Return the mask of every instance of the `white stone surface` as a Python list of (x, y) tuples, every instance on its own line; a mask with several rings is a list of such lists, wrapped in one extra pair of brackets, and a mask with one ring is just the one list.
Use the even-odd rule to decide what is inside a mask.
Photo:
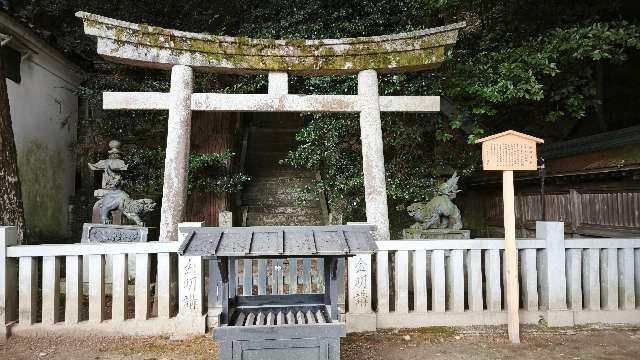
[(53, 256), (43, 257), (42, 288), (42, 323), (52, 325), (59, 321), (60, 317), (60, 310), (59, 306), (60, 294), (60, 257)]
[(618, 309), (618, 261), (617, 257), (618, 253), (617, 249), (605, 249), (600, 252), (601, 257), (600, 261), (601, 297), (601, 306), (603, 310), (614, 310)]
[(171, 79), (170, 102), (168, 125), (163, 188), (160, 228), (160, 235), (159, 240), (163, 242), (176, 241), (178, 237), (178, 225), (184, 215), (187, 191), (188, 161), (190, 142), (191, 120), (191, 96), (193, 89), (193, 70), (186, 66), (177, 65), (172, 68)]
[(288, 94), (288, 74), (285, 72), (268, 72), (268, 94)]
[(409, 299), (409, 287), (408, 276), (409, 272), (408, 263), (408, 251), (401, 250), (396, 252), (395, 257), (395, 282), (394, 280), (395, 287), (394, 291), (395, 295), (395, 311), (401, 313), (408, 313), (409, 309), (408, 303)]
[(566, 259), (567, 294), (567, 300), (569, 308), (573, 310), (581, 310), (583, 305), (582, 284), (582, 249), (568, 249)]
[[(427, 241), (421, 240), (405, 240), (377, 241), (376, 244), (379, 250), (391, 251), (396, 250), (407, 250), (409, 251), (421, 249), (426, 250), (451, 250), (455, 249), (468, 250), (474, 250), (472, 249), (483, 250), (494, 249), (499, 250), (504, 249), (504, 239), (499, 239), (479, 238), (481, 239), (463, 240), (450, 239), (444, 240), (431, 240)], [(518, 249), (543, 249), (545, 244), (544, 240), (526, 239), (520, 239), (516, 242)], [(639, 242), (637, 247), (640, 247)]]
[(64, 244), (30, 245), (24, 245), (14, 246), (7, 248), (7, 257), (39, 257), (48, 256), (93, 255), (97, 254), (108, 255), (127, 253), (146, 253), (177, 252), (180, 244), (175, 242), (170, 243), (154, 242), (148, 242), (144, 243), (113, 243), (91, 244)]
[(157, 276), (158, 313), (158, 317), (162, 319), (168, 319), (171, 315), (171, 297), (177, 295), (172, 293), (171, 283), (174, 276), (175, 271), (171, 266), (171, 253), (157, 253), (157, 260), (158, 265)]
[(389, 289), (389, 256), (388, 251), (381, 250), (376, 252), (376, 275), (377, 279), (376, 283), (377, 287), (377, 313), (385, 313), (389, 312), (389, 298), (390, 294)]
[(634, 265), (635, 272), (635, 278), (636, 300), (636, 304), (640, 306), (640, 249), (635, 249), (635, 258), (634, 256), (635, 262), (634, 260), (635, 266)]
[(500, 311), (502, 308), (502, 299), (501, 301), (502, 293), (500, 276), (501, 278), (501, 270), (500, 251), (492, 249), (484, 251), (485, 261), (485, 276), (487, 309), (491, 311)]
[(367, 314), (372, 312), (371, 297), (372, 292), (371, 287), (371, 255), (367, 254), (359, 255), (348, 258), (348, 272), (350, 275), (348, 279), (348, 292), (350, 313)]
[(196, 316), (201, 316), (203, 311), (203, 291), (204, 287), (203, 278), (203, 269), (202, 258), (198, 256), (178, 256), (179, 292), (179, 315), (183, 317)]
[[(128, 263), (127, 254), (118, 254), (112, 256), (112, 321), (123, 321), (126, 319), (128, 300)], [(136, 295), (135, 303), (138, 304), (138, 299)]]
[(21, 257), (19, 260), (19, 322), (23, 324), (31, 324), (35, 323), (36, 317), (38, 293), (37, 292), (37, 282), (38, 264), (35, 258), (29, 257)]
[(150, 273), (150, 258), (149, 254), (143, 254), (136, 254), (136, 269), (135, 292), (135, 317), (139, 320), (145, 320), (149, 318)]
[(447, 274), (446, 278), (447, 284), (447, 297), (448, 309), (455, 312), (463, 312), (465, 300), (464, 297), (464, 273), (463, 250), (451, 250), (447, 260)]
[(105, 261), (103, 255), (89, 255), (89, 321), (95, 323), (99, 323), (104, 320), (105, 312), (104, 306), (105, 302)]
[(431, 254), (431, 275), (432, 297), (432, 312), (444, 312), (446, 303), (445, 292), (446, 287), (445, 280), (445, 261), (444, 250), (434, 250)]
[(222, 211), (219, 213), (219, 217), (218, 219), (220, 228), (221, 227), (233, 227), (233, 213), (230, 211)]
[(634, 275), (634, 249), (627, 248), (619, 250), (618, 258), (619, 264), (618, 268), (619, 276), (619, 296), (620, 308), (623, 310), (634, 310), (636, 307)]
[(388, 212), (382, 134), (377, 73), (373, 70), (365, 70), (358, 73), (358, 94), (360, 106), (360, 127), (362, 148), (366, 211), (367, 222), (376, 226), (377, 240), (390, 240), (390, 236)]
[(582, 274), (584, 301), (584, 308), (590, 310), (600, 310), (600, 249), (585, 249), (583, 253), (582, 264)]
[(78, 323), (80, 319), (80, 314), (83, 284), (82, 257), (77, 255), (70, 255), (65, 257), (65, 323), (72, 325)]
[[(278, 93), (258, 94), (193, 93), (191, 97), (191, 111), (244, 112), (256, 111), (267, 112), (338, 112), (355, 113), (360, 111), (361, 106), (358, 95), (311, 95)], [(108, 110), (169, 110), (170, 93), (148, 92), (103, 92), (103, 109)], [(438, 96), (379, 96), (380, 112), (396, 112), (435, 113), (440, 111), (443, 100)]]
[(528, 311), (537, 311), (539, 306), (538, 302), (539, 302), (537, 287), (536, 249), (525, 249), (520, 251), (520, 264), (522, 284), (521, 283), (522, 291), (522, 298), (523, 308)]
[(544, 222), (538, 221), (536, 224), (536, 238), (546, 240), (546, 248), (543, 252), (542, 258), (543, 262), (539, 265), (546, 281), (541, 281), (541, 288), (542, 304), (546, 305), (549, 310), (563, 310), (567, 308), (566, 297), (565, 253), (564, 238), (564, 223), (560, 222)]
[(427, 277), (428, 277), (427, 266), (427, 250), (416, 250), (412, 252), (413, 254), (413, 280), (414, 302), (414, 311), (419, 312), (427, 312), (428, 308)]
[(482, 257), (481, 250), (469, 250), (466, 255), (467, 257), (467, 272), (468, 292), (467, 296), (470, 311), (482, 311), (484, 307), (483, 290), (482, 267)]

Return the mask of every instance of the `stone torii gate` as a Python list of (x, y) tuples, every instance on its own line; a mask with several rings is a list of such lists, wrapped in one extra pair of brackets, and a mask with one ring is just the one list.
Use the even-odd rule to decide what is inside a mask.
[[(103, 109), (169, 110), (160, 233), (160, 241), (174, 241), (178, 239), (178, 226), (185, 210), (188, 160), (192, 111), (247, 112), (348, 112), (360, 114), (360, 122), (367, 222), (377, 226), (378, 240), (390, 240), (380, 111), (426, 113), (440, 112), (447, 104), (438, 96), (379, 96), (377, 73), (394, 73), (437, 68), (444, 59), (446, 49), (457, 41), (458, 31), (465, 23), (458, 23), (436, 28), (383, 36), (316, 40), (277, 40), (219, 36), (191, 33), (125, 22), (79, 11), (76, 15), (83, 19), (85, 33), (97, 37), (97, 53), (112, 61), (127, 64), (155, 68), (172, 68), (170, 93), (146, 92), (104, 92), (103, 97)], [(239, 74), (268, 73), (268, 94), (254, 94), (193, 93), (193, 67), (200, 71)], [(358, 95), (296, 95), (288, 93), (288, 73), (312, 76), (358, 74)]]

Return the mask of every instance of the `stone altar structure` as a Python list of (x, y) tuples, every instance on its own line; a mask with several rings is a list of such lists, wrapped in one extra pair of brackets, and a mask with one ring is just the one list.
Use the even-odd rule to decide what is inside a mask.
[[(85, 33), (97, 37), (97, 53), (111, 61), (144, 67), (172, 69), (170, 93), (158, 93), (104, 92), (103, 97), (103, 109), (125, 109), (168, 110), (169, 114), (160, 231), (160, 241), (176, 241), (178, 237), (178, 226), (185, 208), (187, 180), (186, 174), (192, 111), (312, 112), (344, 112), (359, 113), (361, 133), (367, 222), (376, 226), (376, 240), (390, 240), (380, 111), (435, 113), (447, 108), (449, 104), (439, 96), (379, 96), (377, 72), (394, 73), (438, 68), (444, 60), (447, 48), (455, 44), (459, 30), (466, 24), (460, 23), (429, 29), (390, 35), (339, 39), (291, 40), (252, 39), (192, 33), (126, 22), (79, 11), (76, 15), (83, 20)], [(203, 71), (242, 74), (268, 73), (268, 94), (254, 94), (193, 93), (193, 68)], [(296, 95), (288, 93), (288, 73), (308, 76), (358, 74), (358, 95)]]
[[(151, 199), (141, 199), (133, 200), (126, 192), (121, 189), (122, 179), (120, 172), (125, 171), (129, 168), (122, 159), (120, 150), (121, 142), (112, 139), (109, 143), (108, 158), (87, 166), (93, 171), (102, 171), (101, 188), (94, 191), (94, 196), (98, 199), (93, 208), (92, 223), (83, 225), (82, 243), (136, 242), (146, 242), (148, 237), (148, 229), (142, 220), (144, 215), (154, 210), (156, 205)], [(112, 257), (108, 255), (105, 258), (105, 281), (107, 285), (107, 292), (110, 292), (110, 285), (112, 281)], [(129, 280), (135, 280), (135, 256), (128, 256), (128, 274)], [(122, 215), (136, 224), (134, 226), (122, 225)], [(88, 279), (87, 267), (83, 267), (83, 278)]]
[(407, 209), (410, 216), (417, 221), (408, 229), (403, 229), (403, 238), (408, 239), (470, 239), (470, 230), (462, 230), (462, 220), (460, 212), (457, 206), (452, 201), (456, 196), (459, 191), (457, 185), (459, 178), (455, 172), (451, 178), (439, 186), (438, 190), (438, 194), (427, 203), (421, 202), (410, 205)]

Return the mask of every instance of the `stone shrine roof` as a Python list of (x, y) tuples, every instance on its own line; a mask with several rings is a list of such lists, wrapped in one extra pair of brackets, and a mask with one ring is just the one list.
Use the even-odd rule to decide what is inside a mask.
[(374, 227), (370, 225), (343, 225), (339, 226), (280, 226), (258, 227), (235, 227), (229, 228), (215, 227), (181, 228), (188, 234), (178, 251), (180, 255), (192, 256), (243, 257), (293, 257), (344, 256), (373, 253), (377, 249), (373, 236)]
[(83, 20), (85, 33), (98, 38), (97, 52), (104, 57), (115, 62), (153, 68), (168, 68), (177, 64), (191, 66), (204, 71), (224, 73), (256, 73), (274, 71), (290, 72), (306, 75), (346, 74), (371, 69), (386, 73), (411, 71), (436, 68), (445, 60), (446, 47), (456, 44), (459, 30), (465, 26), (463, 22), (424, 30), (380, 36), (334, 39), (309, 40), (297, 39), (279, 40), (207, 35), (126, 22), (84, 12), (79, 12), (75, 15)]

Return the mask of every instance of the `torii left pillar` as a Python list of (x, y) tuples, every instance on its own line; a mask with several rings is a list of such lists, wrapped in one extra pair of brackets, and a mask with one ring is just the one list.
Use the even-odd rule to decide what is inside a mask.
[(193, 72), (190, 67), (182, 65), (174, 65), (171, 74), (170, 99), (167, 138), (164, 175), (164, 179), (159, 241), (178, 241), (178, 225), (182, 220), (185, 208), (187, 190), (188, 162), (190, 146), (191, 114), (191, 97), (193, 90)]
[(373, 70), (365, 70), (358, 73), (358, 94), (360, 105), (360, 124), (363, 165), (366, 211), (366, 218), (368, 223), (377, 226), (377, 240), (390, 240), (390, 236), (384, 163), (382, 130), (381, 122), (377, 72)]

